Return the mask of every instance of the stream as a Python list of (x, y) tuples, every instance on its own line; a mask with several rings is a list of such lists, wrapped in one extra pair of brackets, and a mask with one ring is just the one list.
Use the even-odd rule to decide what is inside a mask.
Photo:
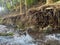
[(0, 36), (0, 45), (38, 45), (32, 41), (34, 41), (34, 39), (28, 34), (24, 35), (24, 34), (20, 36), (19, 37), (18, 31), (14, 31), (14, 29), (12, 27), (11, 29), (9, 28), (6, 27), (8, 26), (0, 25), (0, 33), (10, 33), (11, 32), (15, 34), (12, 36)]
[[(33, 38), (28, 33), (26, 35), (23, 34), (23, 35), (19, 36), (18, 31), (16, 33), (13, 28), (10, 29), (10, 28), (7, 28), (6, 26), (3, 25), (0, 25), (0, 33), (8, 33), (11, 32), (15, 34), (13, 36), (0, 36), (0, 45), (43, 45), (43, 43), (41, 44), (41, 42), (39, 42), (40, 44), (38, 44), (38, 42), (35, 41), (35, 39)], [(60, 34), (58, 33), (57, 34), (50, 34), (43, 37), (44, 38), (44, 40), (42, 40), (43, 42), (47, 43), (46, 45), (60, 45)], [(44, 45), (45, 45), (45, 44)]]

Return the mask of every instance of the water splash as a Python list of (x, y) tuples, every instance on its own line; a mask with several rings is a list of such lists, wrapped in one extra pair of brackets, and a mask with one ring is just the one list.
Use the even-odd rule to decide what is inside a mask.
[(52, 34), (45, 36), (46, 37), (46, 41), (49, 40), (56, 40), (60, 41), (60, 34)]

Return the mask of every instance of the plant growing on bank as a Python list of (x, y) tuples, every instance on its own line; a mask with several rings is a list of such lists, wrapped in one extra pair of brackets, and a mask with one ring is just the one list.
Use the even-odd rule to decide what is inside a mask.
[(2, 23), (3, 19), (1, 17), (0, 20), (0, 25)]
[(51, 33), (52, 33), (53, 28), (49, 25), (47, 27), (43, 28), (43, 32), (48, 34)]
[[(2, 4), (2, 7), (6, 7), (7, 9), (11, 11), (12, 10), (16, 10), (16, 9), (18, 6), (21, 7), (22, 10), (21, 4), (23, 7), (24, 5), (27, 6), (24, 4), (27, 4), (28, 8), (29, 7), (32, 5), (37, 3), (38, 1), (39, 0), (5, 0), (7, 1), (3, 0), (0, 0), (1, 5), (0, 3), (1, 6)], [(26, 3), (25, 2), (26, 1)]]
[(10, 32), (11, 33), (0, 33), (0, 36), (13, 36), (14, 34)]

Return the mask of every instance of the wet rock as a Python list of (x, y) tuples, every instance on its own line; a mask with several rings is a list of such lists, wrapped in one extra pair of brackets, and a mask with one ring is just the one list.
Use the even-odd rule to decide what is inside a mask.
[(46, 42), (46, 45), (60, 45), (60, 42), (56, 40), (52, 40), (54, 41), (50, 40)]
[(1, 25), (0, 26), (0, 33), (5, 33), (9, 30), (5, 27), (7, 26)]

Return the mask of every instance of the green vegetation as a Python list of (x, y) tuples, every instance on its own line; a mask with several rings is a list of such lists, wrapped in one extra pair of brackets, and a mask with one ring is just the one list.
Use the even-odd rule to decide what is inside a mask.
[(33, 4), (35, 4), (39, 1), (37, 0), (27, 0), (28, 7), (29, 6)]
[(46, 34), (58, 33), (56, 32), (60, 33), (60, 30), (57, 29), (57, 32), (55, 27), (55, 30), (52, 26), (48, 25), (48, 26), (43, 28), (42, 32)]
[[(31, 5), (36, 4), (38, 3), (38, 0), (6, 0), (4, 4), (4, 0), (1, 0), (0, 2), (2, 2), (2, 6), (4, 6), (5, 5), (6, 8), (10, 11), (13, 10), (17, 9), (18, 6), (21, 11), (22, 8), (26, 8), (25, 10), (28, 11), (26, 10), (27, 9), (27, 7), (30, 7)], [(19, 19), (16, 18), (16, 20), (19, 20), (19, 21), (15, 21), (15, 19), (12, 19), (13, 21), (12, 22), (14, 21), (14, 23), (17, 22), (17, 24), (16, 23), (17, 27), (19, 29), (21, 28), (21, 29), (24, 29), (26, 25), (26, 27), (28, 27), (28, 24), (25, 23), (25, 24), (21, 22)], [(50, 0), (51, 2), (56, 2), (60, 0)], [(39, 0), (43, 2), (43, 1), (46, 1), (49, 2), (49, 1), (46, 0)], [(45, 32), (50, 32), (51, 31), (45, 30)], [(2, 20), (0, 19), (0, 22), (2, 22)], [(22, 11), (24, 11), (23, 9)], [(21, 19), (22, 21), (23, 19)], [(21, 3), (21, 6), (20, 3)], [(27, 1), (25, 2), (25, 1)], [(20, 8), (20, 7), (22, 7)], [(26, 6), (27, 5), (27, 6)], [(34, 12), (34, 11), (33, 11)], [(25, 13), (25, 12), (24, 13)], [(25, 18), (26, 19), (26, 18)]]
[[(25, 0), (21, 0), (22, 1), (20, 2), (20, 0), (6, 0), (7, 1), (3, 0), (0, 0), (0, 6), (5, 7), (10, 11), (18, 10), (16, 9), (20, 7), (20, 3), (21, 3), (23, 4), (21, 4), (23, 9), (24, 5), (25, 6), (25, 8), (27, 3), (27, 7), (31, 7), (33, 5), (38, 3), (39, 1), (43, 3), (47, 1), (45, 0), (40, 1), (42, 0), (26, 0), (26, 4), (25, 4)], [(58, 0), (51, 0), (55, 2), (60, 1)]]
[(0, 33), (0, 36), (13, 36), (14, 34), (10, 32), (11, 33)]
[(2, 23), (2, 19), (0, 17), (0, 25)]
[(25, 27), (23, 23), (22, 22), (18, 22), (20, 23), (17, 23), (17, 29), (24, 29)]
[[(0, 5), (7, 8), (8, 10), (12, 10), (16, 8), (18, 6), (20, 6), (20, 0), (7, 0), (6, 1), (4, 0), (0, 0), (1, 5), (0, 3)], [(27, 2), (27, 5), (30, 6), (33, 4), (37, 3), (39, 1), (37, 0), (26, 0)], [(25, 0), (22, 0), (21, 0), (22, 2), (22, 6), (26, 5), (25, 4)]]

